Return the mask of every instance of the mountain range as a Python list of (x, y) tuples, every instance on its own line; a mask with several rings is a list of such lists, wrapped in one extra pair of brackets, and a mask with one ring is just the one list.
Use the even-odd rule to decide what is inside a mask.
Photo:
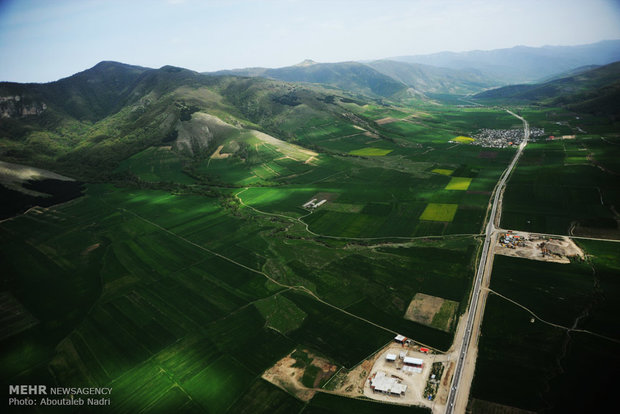
[(535, 103), (552, 106), (562, 106), (577, 112), (585, 112), (603, 115), (610, 115), (620, 120), (620, 61), (591, 69), (582, 69), (562, 77), (538, 84), (531, 84), (511, 85), (483, 92), (472, 97), (481, 102), (488, 101), (496, 101), (516, 103)]
[(499, 49), (487, 51), (449, 52), (442, 52), (433, 54), (395, 57), (390, 60), (436, 66), (460, 70), (478, 70), (482, 74), (505, 84), (512, 83), (538, 82), (548, 77), (587, 65), (603, 65), (620, 60), (620, 40), (607, 40), (591, 44), (572, 46), (552, 46), (534, 47), (518, 46), (511, 48)]
[[(295, 140), (295, 131), (290, 125), (304, 125), (307, 121), (331, 123), (345, 121), (372, 132), (372, 123), (360, 117), (356, 110), (368, 104), (388, 106), (432, 100), (435, 94), (474, 95), (479, 102), (506, 102), (564, 106), (572, 110), (619, 117), (620, 63), (595, 66), (615, 57), (611, 50), (619, 41), (608, 41), (586, 47), (537, 49), (535, 54), (549, 56), (551, 52), (565, 56), (556, 67), (568, 70), (564, 74), (557, 72), (540, 84), (502, 86), (504, 82), (477, 68), (448, 68), (387, 60), (367, 62), (317, 63), (308, 60), (294, 66), (276, 69), (254, 68), (204, 74), (173, 66), (154, 69), (106, 61), (84, 71), (58, 81), (42, 84), (0, 83), (0, 158), (14, 162), (30, 162), (42, 167), (52, 166), (61, 172), (92, 178), (112, 171), (120, 161), (150, 146), (169, 145), (192, 156), (209, 153), (229, 134), (247, 130), (267, 133), (284, 140)], [(531, 49), (514, 48), (520, 56)], [(495, 52), (488, 52), (486, 62), (492, 61)], [(548, 70), (538, 73), (539, 77), (548, 74)]]
[(468, 94), (499, 86), (517, 83), (536, 83), (581, 68), (607, 64), (620, 60), (620, 40), (609, 40), (587, 45), (571, 46), (547, 46), (538, 48), (521, 46), (488, 51), (444, 52), (428, 55), (405, 56), (366, 62), (317, 63), (311, 60), (306, 60), (296, 65), (282, 68), (265, 68), (257, 67), (218, 71), (206, 74), (270, 78), (284, 81), (318, 83), (383, 98), (402, 98), (432, 94)]

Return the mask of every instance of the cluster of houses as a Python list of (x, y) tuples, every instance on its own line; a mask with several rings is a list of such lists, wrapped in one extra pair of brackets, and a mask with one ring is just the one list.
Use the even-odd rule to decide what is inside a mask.
[[(524, 135), (523, 129), (493, 129), (483, 128), (474, 135), (471, 136), (476, 140), (471, 144), (493, 148), (504, 148), (506, 147), (520, 144), (523, 139)], [(530, 130), (530, 137), (532, 138), (544, 135), (544, 129), (533, 127)]]

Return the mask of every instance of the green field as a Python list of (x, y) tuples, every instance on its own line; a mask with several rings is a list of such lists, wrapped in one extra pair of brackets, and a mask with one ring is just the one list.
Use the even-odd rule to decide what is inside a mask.
[(446, 169), (433, 169), (431, 172), (438, 174), (449, 176), (454, 172), (454, 170)]
[(454, 218), (455, 215), (458, 208), (458, 204), (447, 204), (431, 203), (427, 205), (419, 219), (421, 220), (434, 221), (447, 222), (451, 222)]
[(586, 148), (576, 157), (573, 150), (567, 150), (564, 142), (551, 141), (528, 146), (521, 159), (506, 188), (504, 200), (505, 211), (502, 217), (502, 227), (558, 234), (568, 234), (570, 227), (575, 227), (574, 235), (617, 238), (620, 234), (612, 206), (619, 202), (620, 186), (615, 170), (620, 147), (611, 139), (599, 135), (588, 137), (582, 137), (569, 141), (571, 145)]
[(463, 136), (458, 136), (453, 139), (453, 141), (460, 143), (470, 143), (476, 140), (472, 139), (474, 138)]
[[(524, 306), (546, 321), (562, 326), (588, 330), (602, 336), (579, 332), (570, 332), (532, 318), (530, 313), (503, 298), (491, 293), (486, 305), (472, 394), (473, 398), (531, 410), (550, 409), (555, 412), (603, 411), (612, 405), (612, 397), (607, 387), (620, 363), (618, 355), (619, 346), (617, 301), (611, 300), (618, 295), (618, 263), (610, 258), (620, 253), (620, 246), (616, 243), (588, 241), (582, 245), (591, 257), (587, 263), (555, 264), (496, 255), (491, 284), (491, 289)], [(583, 381), (592, 373), (596, 373), (594, 381)], [(586, 355), (592, 356), (584, 361)]]
[(457, 190), (464, 191), (468, 189), (472, 181), (472, 178), (462, 177), (452, 177), (450, 181), (446, 186), (445, 189), (448, 190)]
[[(7, 384), (34, 383), (114, 387), (115, 412), (304, 413), (429, 412), (422, 408), (394, 406), (318, 393), (308, 404), (262, 379), (260, 375), (293, 350), (307, 349), (345, 370), (355, 366), (393, 339), (394, 331), (444, 352), (452, 345), (456, 320), (467, 307), (489, 197), (515, 151), (448, 143), (484, 128), (511, 128), (522, 124), (503, 110), (492, 108), (462, 108), (424, 103), (414, 108), (333, 95), (334, 108), (327, 97), (301, 89), (295, 90), (302, 105), (293, 100), (289, 84), (275, 84), (270, 87), (259, 92), (245, 85), (218, 84), (218, 100), (212, 90), (192, 90), (192, 103), (207, 100), (222, 122), (209, 124), (214, 140), (194, 153), (170, 149), (137, 133), (127, 154), (96, 144), (70, 156), (94, 161), (85, 197), (48, 209), (36, 209), (0, 224), (0, 259), (3, 265), (2, 305), (24, 316), (19, 323), (4, 328), (0, 369)], [(566, 230), (577, 219), (576, 232), (604, 228), (613, 217), (611, 206), (619, 205), (617, 180), (605, 171), (618, 168), (611, 137), (597, 135), (566, 143), (536, 142), (529, 146), (507, 186), (502, 226), (524, 229)], [(474, 397), (537, 410), (545, 398), (557, 400), (562, 386), (575, 387), (574, 376), (554, 372), (564, 332), (530, 320), (527, 313), (491, 293), (484, 322)], [(491, 287), (557, 324), (571, 324), (592, 304), (579, 326), (609, 336), (617, 335), (617, 249), (594, 242), (584, 242), (590, 261), (566, 266), (497, 257)], [(403, 318), (408, 305), (418, 292), (446, 300), (428, 325)], [(582, 370), (575, 353), (601, 350), (615, 362), (616, 349), (586, 335), (575, 335), (564, 358)], [(258, 102), (257, 107), (240, 106), (233, 88)], [(308, 367), (301, 381), (313, 385), (319, 371)], [(315, 209), (301, 207), (311, 199), (328, 201)], [(537, 377), (528, 388), (519, 388), (526, 374)], [(220, 144), (228, 158), (210, 158)], [(173, 95), (167, 97), (176, 112), (183, 104)], [(549, 395), (536, 395), (532, 390), (548, 386)], [(112, 119), (91, 128), (111, 128)], [(540, 115), (535, 120), (551, 125), (554, 121)], [(251, 128), (278, 139), (261, 138)], [(95, 133), (80, 123), (94, 141)], [(542, 353), (529, 360), (536, 348)]]
[(364, 156), (384, 156), (388, 154), (393, 151), (390, 149), (386, 149), (367, 147), (369, 148), (363, 148), (355, 150), (349, 152), (349, 154), (353, 155)]

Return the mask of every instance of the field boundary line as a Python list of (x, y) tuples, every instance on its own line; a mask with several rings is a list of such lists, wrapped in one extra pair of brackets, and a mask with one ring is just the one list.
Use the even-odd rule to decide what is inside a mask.
[(480, 237), (485, 235), (472, 233), (466, 234), (455, 234), (433, 235), (409, 237), (405, 236), (387, 236), (362, 238), (358, 237), (333, 236), (316, 233), (309, 229), (309, 224), (300, 220), (309, 216), (313, 213), (312, 211), (298, 218), (277, 213), (265, 212), (245, 203), (239, 195), (250, 188), (248, 186), (241, 191), (235, 194), (235, 196), (239, 201), (241, 205), (255, 211), (256, 213), (270, 216), (279, 217), (296, 222), (303, 225), (306, 231), (315, 237), (332, 239), (337, 240), (343, 240), (366, 241), (391, 239), (404, 240), (409, 240), (409, 241), (422, 239), (435, 238), (439, 239), (453, 237)]
[(493, 290), (489, 288), (483, 288), (491, 293), (496, 295), (507, 301), (508, 301), (518, 306), (526, 311), (532, 315), (536, 319), (546, 324), (557, 328), (562, 329), (568, 332), (577, 332), (590, 334), (610, 341), (615, 342), (620, 344), (620, 340), (605, 336), (588, 330), (572, 328), (550, 322), (543, 319), (537, 315), (532, 311), (523, 305)]
[(145, 218), (132, 211), (119, 207), (118, 209), (132, 214), (138, 218), (169, 234), (178, 238), (200, 249), (236, 265), (252, 272), (263, 276), (275, 284), (281, 287), (299, 291), (307, 294), (316, 300), (330, 307), (357, 319), (379, 328), (392, 334), (398, 334), (398, 332), (386, 327), (354, 314), (344, 309), (334, 305), (322, 299), (309, 289), (304, 286), (293, 286), (282, 283), (274, 279), (263, 271), (257, 270), (238, 262), (223, 255), (198, 244), (165, 228), (164, 227)]

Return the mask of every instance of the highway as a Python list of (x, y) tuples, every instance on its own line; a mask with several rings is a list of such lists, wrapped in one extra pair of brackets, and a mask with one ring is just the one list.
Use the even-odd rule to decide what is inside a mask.
[[(479, 264), (475, 278), (472, 297), (468, 310), (468, 314), (461, 344), (452, 383), (446, 405), (446, 414), (452, 414), (457, 407), (463, 407), (462, 413), (467, 404), (468, 392), (459, 394), (464, 366), (467, 359), (469, 347), (472, 338), (478, 338), (482, 315), (477, 319), (478, 312), (483, 312), (484, 306), (479, 306), (482, 282), (485, 274), (491, 275), (492, 261), (488, 259), (492, 256), (496, 233), (496, 222), (498, 226), (501, 213), (501, 203), (506, 182), (519, 159), (529, 139), (530, 131), (528, 121), (507, 109), (507, 112), (521, 120), (524, 126), (524, 138), (511, 162), (501, 176), (495, 188), (491, 212), (487, 223), (484, 242)], [(478, 323), (474, 326), (476, 319)], [(459, 338), (455, 338), (456, 343)]]

